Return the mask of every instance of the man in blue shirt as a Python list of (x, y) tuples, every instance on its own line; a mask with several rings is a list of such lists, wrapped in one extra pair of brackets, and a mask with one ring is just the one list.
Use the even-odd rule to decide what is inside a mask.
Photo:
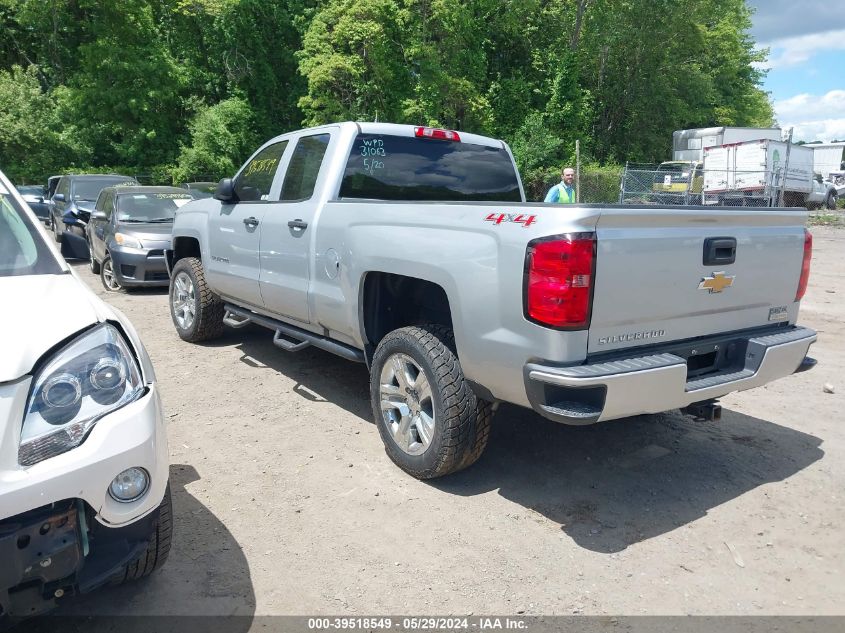
[(570, 166), (562, 170), (562, 182), (552, 187), (546, 195), (544, 202), (548, 203), (575, 204), (574, 171)]

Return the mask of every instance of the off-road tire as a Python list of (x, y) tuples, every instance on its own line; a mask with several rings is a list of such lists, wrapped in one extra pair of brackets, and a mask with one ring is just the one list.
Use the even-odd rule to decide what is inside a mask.
[(127, 564), (121, 573), (112, 579), (113, 584), (121, 584), (125, 582), (142, 578), (149, 575), (164, 564), (168, 557), (171, 547), (173, 525), (171, 491), (168, 483), (163, 500), (159, 508), (159, 517), (150, 538), (148, 546), (145, 552), (135, 560)]
[(828, 193), (826, 198), (825, 205), (828, 210), (835, 210), (837, 207), (837, 197), (832, 191)]
[[(490, 404), (477, 398), (464, 377), (456, 352), (453, 334), (450, 328), (440, 325), (422, 325), (401, 328), (391, 332), (382, 339), (377, 348), (371, 365), (370, 384), (372, 408), (378, 429), (388, 455), (397, 466), (417, 479), (430, 479), (454, 473), (475, 463), (486, 448), (489, 437), (492, 408)], [(431, 387), (435, 425), (430, 444), (423, 454), (412, 455), (401, 449), (392, 436), (383, 418), (381, 407), (380, 379), (384, 365), (391, 356), (398, 353), (411, 357), (424, 373)]]
[[(223, 333), (224, 303), (211, 289), (205, 279), (201, 260), (193, 257), (179, 259), (172, 271), (169, 292), (169, 303), (172, 320), (180, 338), (189, 342), (199, 342), (219, 338)], [(190, 326), (184, 329), (180, 326), (174, 312), (174, 302), (175, 280), (180, 272), (186, 273), (190, 278), (193, 284), (195, 296), (195, 316)]]

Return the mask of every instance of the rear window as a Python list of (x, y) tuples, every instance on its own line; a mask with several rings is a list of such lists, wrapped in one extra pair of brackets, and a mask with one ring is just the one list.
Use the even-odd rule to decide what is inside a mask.
[(119, 176), (114, 176), (110, 177), (91, 177), (77, 178), (72, 181), (72, 196), (74, 200), (96, 201), (101, 190), (109, 186), (122, 185), (138, 185), (137, 181), (131, 177)]
[(62, 272), (60, 266), (40, 235), (16, 202), (0, 183), (0, 277), (42, 274), (57, 274)]
[(521, 198), (516, 172), (508, 154), (504, 149), (459, 142), (379, 134), (358, 134), (349, 156), (339, 194), (341, 198), (353, 198), (418, 201), (498, 201), (519, 202)]

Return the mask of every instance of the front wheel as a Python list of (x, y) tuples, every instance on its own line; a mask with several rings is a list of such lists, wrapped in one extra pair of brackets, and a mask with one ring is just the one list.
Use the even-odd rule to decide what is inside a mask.
[(444, 326), (425, 325), (400, 328), (390, 333), (379, 343), (371, 366), (371, 398), (375, 419), (388, 456), (402, 470), (419, 479), (429, 479), (446, 475), (468, 467), (480, 457), (487, 444), (492, 413), (490, 404), (478, 399), (464, 378), (455, 349), (452, 331)]
[(114, 584), (121, 584), (127, 581), (134, 580), (147, 576), (164, 564), (168, 557), (171, 547), (173, 526), (172, 513), (172, 504), (170, 486), (168, 482), (163, 500), (159, 507), (159, 515), (154, 529), (149, 538), (149, 543), (145, 552), (135, 560), (126, 565), (119, 575), (111, 579)]
[(826, 208), (829, 210), (835, 210), (837, 207), (837, 196), (831, 190), (826, 197)]
[[(123, 289), (123, 288), (116, 276), (113, 262), (110, 256), (107, 254), (100, 267), (100, 275), (102, 284), (107, 291), (114, 292), (118, 292)], [(92, 262), (92, 271), (93, 269), (93, 260)]]
[(197, 342), (217, 338), (223, 334), (223, 324), (224, 306), (222, 300), (211, 289), (206, 282), (201, 260), (191, 257), (178, 260), (173, 269), (170, 283), (169, 298), (171, 317), (178, 334), (184, 341)]

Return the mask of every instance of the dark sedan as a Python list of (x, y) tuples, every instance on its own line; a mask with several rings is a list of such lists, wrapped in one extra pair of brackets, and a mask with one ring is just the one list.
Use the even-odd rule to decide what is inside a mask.
[(106, 187), (122, 184), (131, 185), (139, 184), (133, 177), (111, 174), (71, 174), (61, 176), (57, 182), (55, 192), (50, 200), (51, 208), (51, 223), (57, 242), (61, 242), (63, 236), (66, 232), (85, 235), (85, 227), (100, 192)]
[(87, 226), (91, 271), (100, 275), (104, 287), (110, 291), (143, 286), (165, 286), (169, 284), (164, 255), (164, 250), (170, 248), (173, 219), (178, 208), (190, 201), (192, 197), (186, 190), (174, 187), (136, 186), (120, 186), (105, 188), (99, 195)]

